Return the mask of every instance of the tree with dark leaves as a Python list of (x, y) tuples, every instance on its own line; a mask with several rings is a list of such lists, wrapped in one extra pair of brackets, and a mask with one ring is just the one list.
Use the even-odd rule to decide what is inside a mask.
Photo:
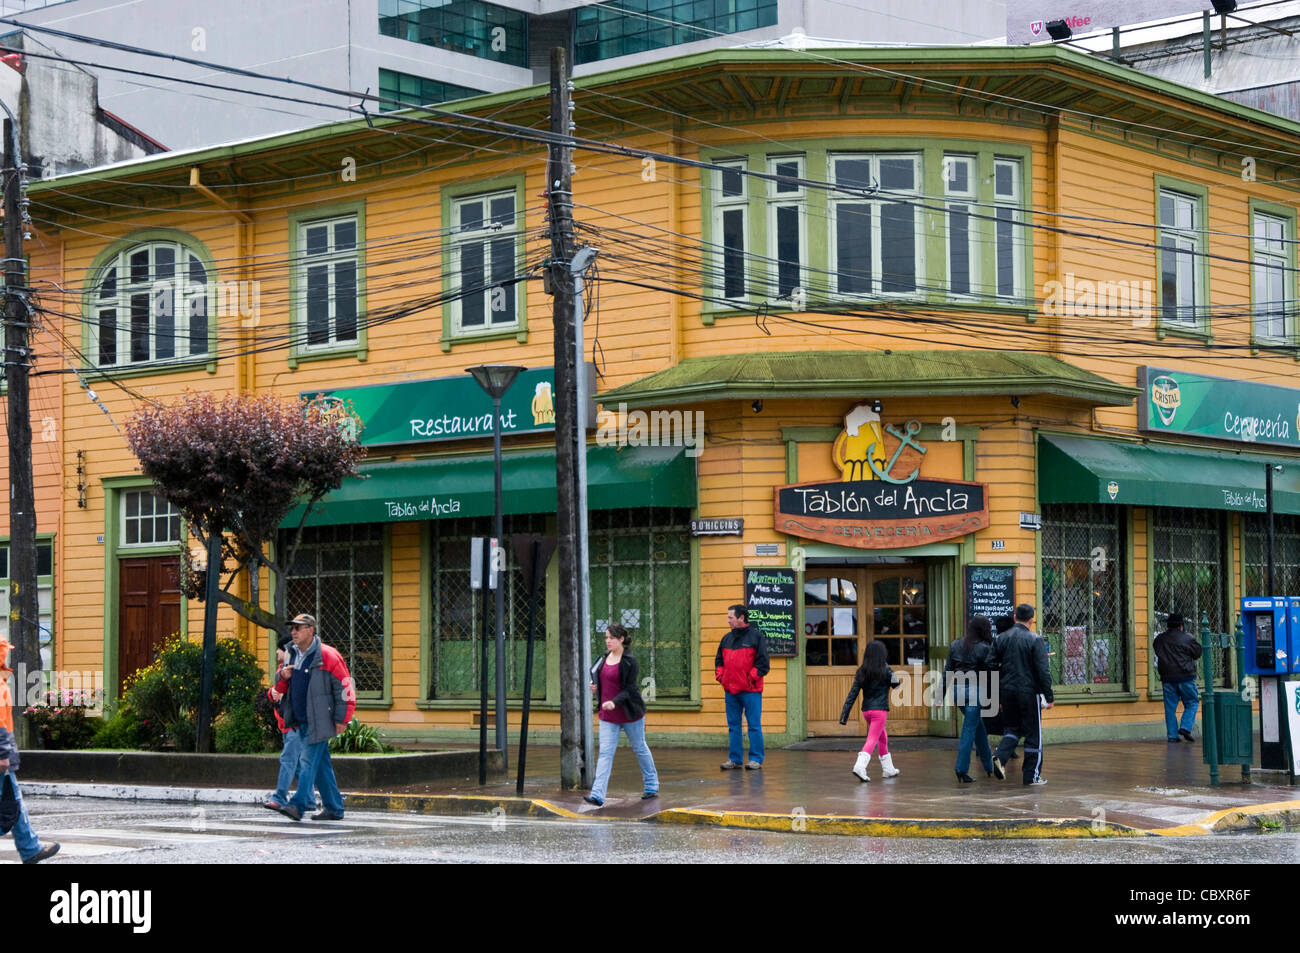
[[(157, 495), (175, 506), (205, 549), (214, 532), (222, 534), (222, 558), (217, 599), (256, 625), (279, 632), (288, 618), (286, 568), (292, 566), (311, 507), (354, 474), (364, 453), (356, 439), (356, 420), (338, 409), (271, 394), (214, 396), (208, 393), (188, 393), (173, 403), (145, 406), (127, 424), (128, 445), (140, 461), (143, 473), (154, 481)], [(246, 600), (230, 590), (235, 580), (245, 571), (255, 580), (259, 565), (266, 565), (275, 580), (273, 610), (264, 610), (256, 596)], [(182, 553), (181, 587), (189, 598), (205, 599), (204, 574), (190, 566), (188, 547)], [(282, 550), (268, 548), (292, 508), (305, 503), (289, 544)], [(250, 581), (249, 593), (257, 593), (256, 582)]]

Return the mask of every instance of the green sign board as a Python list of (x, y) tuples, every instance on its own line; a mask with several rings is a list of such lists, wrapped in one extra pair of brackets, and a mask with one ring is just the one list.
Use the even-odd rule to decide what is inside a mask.
[[(362, 423), (360, 444), (370, 446), (488, 437), (493, 435), (493, 401), (469, 374), (397, 383), (302, 392), (301, 396), (308, 400), (324, 400), (349, 407)], [(501, 431), (503, 436), (555, 430), (554, 368), (546, 367), (522, 371), (501, 400)]]
[(1246, 444), (1258, 444), (1300, 448), (1300, 389), (1202, 375), (1153, 367), (1140, 367), (1138, 371), (1138, 382), (1142, 392), (1139, 398), (1139, 428), (1146, 432), (1187, 434)]

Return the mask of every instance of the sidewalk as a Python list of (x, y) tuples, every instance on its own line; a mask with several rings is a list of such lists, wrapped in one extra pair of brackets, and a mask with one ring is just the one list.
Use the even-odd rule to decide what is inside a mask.
[[(1047, 746), (1043, 774), (1049, 784), (1026, 788), (1020, 781), (1021, 761), (1012, 761), (1005, 782), (985, 777), (977, 762), (971, 766), (977, 783), (958, 785), (954, 775), (955, 742), (899, 738), (890, 745), (901, 776), (883, 781), (878, 760), (873, 758), (867, 784), (850, 774), (855, 751), (770, 749), (762, 771), (720, 771), (726, 753), (709, 749), (655, 749), (661, 785), (660, 798), (642, 802), (640, 774), (630, 749), (623, 745), (616, 758), (606, 803), (601, 809), (582, 802), (583, 791), (561, 791), (558, 747), (531, 746), (528, 753), (529, 777), (523, 798), (516, 797), (514, 779), (492, 781), (480, 788), (474, 779), (348, 792), (347, 807), (356, 811), (407, 811), (435, 814), (490, 814), (631, 822), (695, 823), (755, 829), (881, 836), (973, 837), (1179, 836), (1300, 824), (1300, 791), (1272, 773), (1265, 783), (1241, 785), (1239, 767), (1221, 768), (1222, 787), (1212, 789), (1199, 744), (1170, 745), (1166, 742), (1096, 742)], [(244, 803), (260, 802), (270, 790), (26, 782), (24, 794)], [(513, 747), (508, 755), (513, 773), (519, 751)]]

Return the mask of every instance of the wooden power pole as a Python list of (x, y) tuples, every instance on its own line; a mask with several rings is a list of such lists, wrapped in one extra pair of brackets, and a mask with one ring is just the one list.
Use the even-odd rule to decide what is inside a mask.
[(571, 182), (572, 149), (562, 144), (569, 136), (569, 91), (564, 49), (556, 47), (551, 51), (550, 128), (553, 138), (549, 148), (547, 189), (550, 223), (553, 296), (557, 485), (557, 537), (559, 560), (560, 699), (561, 705), (561, 783), (564, 790), (579, 787), (584, 772), (582, 720), (591, 714), (582, 710), (583, 688), (588, 674), (581, 670), (581, 639), (587, 636), (581, 622), (577, 475), (579, 442), (586, 437), (578, 431), (578, 400), (574, 343), (574, 282), (569, 266), (575, 252)]
[(39, 673), (42, 667), (39, 646), (35, 508), (32, 466), (29, 381), (32, 359), (30, 336), (33, 314), (27, 295), (26, 265), (23, 248), (24, 223), (21, 196), (23, 173), (15, 121), (10, 118), (3, 122), (4, 149), (3, 190), (5, 265), (5, 339), (4, 374), (7, 385), (7, 434), (9, 446), (9, 640), (13, 646), (10, 665), (16, 674), (13, 697), (14, 722), (20, 745), (28, 744), (26, 719), (18, 716), (25, 704), (32, 673)]

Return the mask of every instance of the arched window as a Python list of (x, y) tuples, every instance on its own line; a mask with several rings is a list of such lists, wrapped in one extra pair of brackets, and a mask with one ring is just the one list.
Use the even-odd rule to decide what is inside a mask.
[(91, 346), (87, 357), (98, 367), (118, 367), (151, 362), (181, 361), (209, 354), (208, 302), (210, 278), (207, 267), (193, 250), (175, 241), (154, 241), (128, 246), (113, 257), (99, 270), (92, 297)]

